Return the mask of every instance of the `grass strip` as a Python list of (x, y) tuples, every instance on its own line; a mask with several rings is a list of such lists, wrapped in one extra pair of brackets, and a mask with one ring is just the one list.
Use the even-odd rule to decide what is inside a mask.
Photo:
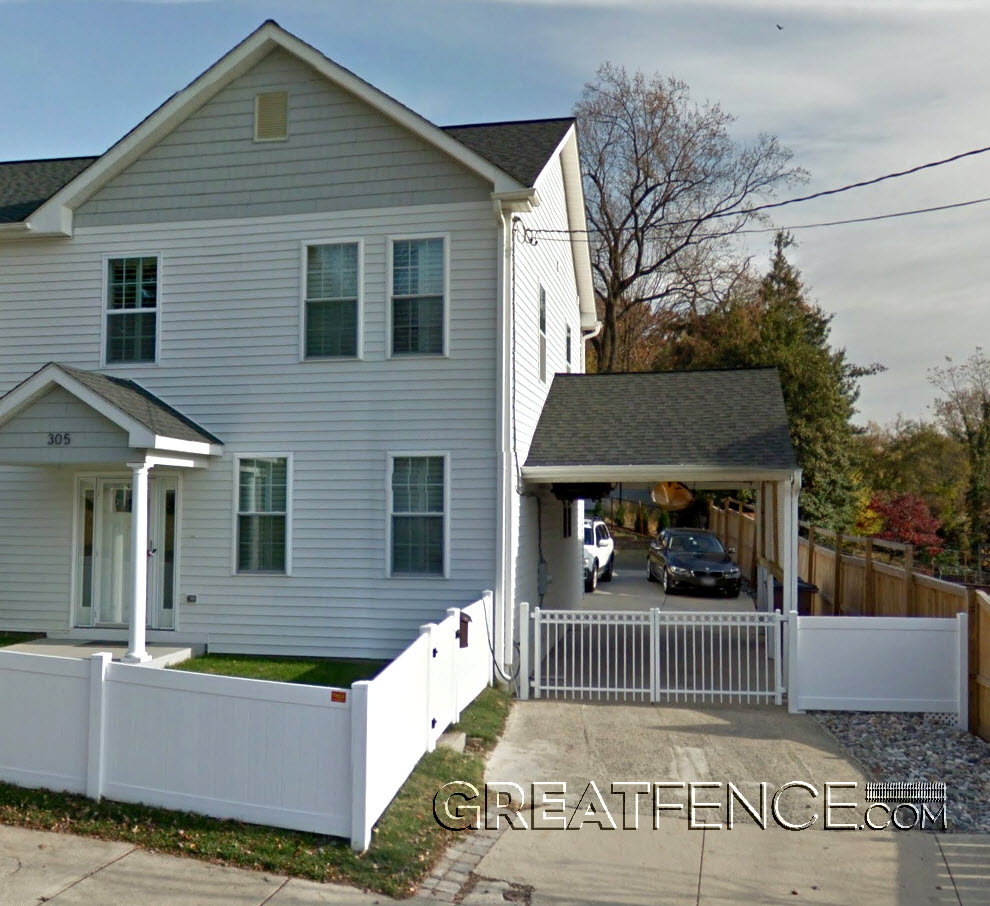
[(169, 668), (184, 671), (300, 684), (319, 685), (348, 688), (355, 682), (374, 678), (390, 661), (383, 660), (275, 657), (240, 655), (207, 654), (189, 659)]
[(96, 802), (80, 795), (21, 788), (0, 782), (0, 823), (42, 830), (69, 833), (131, 843), (153, 852), (194, 857), (215, 863), (326, 882), (346, 883), (395, 897), (410, 896), (458, 833), (439, 826), (432, 815), (433, 797), (441, 786), (453, 780), (465, 780), (482, 788), (485, 757), (499, 735), (510, 706), (510, 696), (499, 690), (487, 689), (464, 712), (459, 726), (476, 741), (475, 752), (461, 754), (441, 748), (423, 757), (376, 826), (371, 847), (364, 854), (353, 853), (347, 840), (288, 830), (215, 819), (194, 814), (104, 800)]

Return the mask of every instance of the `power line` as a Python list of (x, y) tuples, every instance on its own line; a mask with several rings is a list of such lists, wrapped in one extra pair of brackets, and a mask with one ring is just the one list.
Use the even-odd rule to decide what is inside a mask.
[[(779, 231), (790, 231), (871, 222), (936, 212), (971, 206), (990, 202), (990, 196), (961, 202), (857, 218), (832, 221), (764, 228), (752, 228), (737, 230), (731, 235), (775, 233)], [(526, 230), (524, 235), (532, 241), (548, 241), (569, 242), (571, 234), (591, 232), (586, 230), (567, 231), (563, 230), (552, 231)], [(552, 232), (561, 235), (535, 235), (542, 232)]]
[(738, 234), (769, 233), (780, 230), (789, 231), (870, 222), (922, 214), (960, 208), (990, 202), (990, 196), (962, 202), (924, 208), (851, 219), (795, 225), (783, 227), (743, 229), (736, 232)]
[[(985, 146), (938, 160), (929, 162), (904, 170), (884, 174), (880, 176), (803, 196), (746, 208), (714, 213), (709, 219), (719, 219), (750, 214), (838, 194), (914, 174), (929, 169), (941, 166), (990, 151), (990, 146)], [(778, 229), (804, 229), (813, 227), (839, 225), (913, 215), (982, 203), (987, 199), (977, 199), (971, 201), (872, 217), (803, 225), (736, 231), (742, 233), (757, 233), (774, 232)], [(548, 238), (550, 234), (572, 235), (596, 232), (591, 230), (561, 230), (538, 229), (526, 231), (530, 234)], [(697, 218), (688, 220), (667, 222), (664, 226), (670, 227), (691, 225), (698, 222)], [(621, 231), (626, 232), (635, 228), (625, 227)]]

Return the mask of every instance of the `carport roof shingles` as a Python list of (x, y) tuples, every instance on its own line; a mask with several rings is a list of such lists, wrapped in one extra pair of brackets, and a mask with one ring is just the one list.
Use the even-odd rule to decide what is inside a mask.
[(555, 374), (530, 449), (525, 466), (683, 466), (724, 468), (752, 468), (790, 470), (797, 469), (778, 372), (775, 368), (705, 371), (603, 374)]

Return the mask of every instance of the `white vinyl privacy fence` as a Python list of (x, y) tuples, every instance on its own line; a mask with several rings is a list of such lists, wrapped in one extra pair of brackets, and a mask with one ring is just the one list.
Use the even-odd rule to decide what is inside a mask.
[(792, 613), (790, 618), (796, 625), (791, 658), (789, 697), (792, 710), (845, 710), (955, 713), (958, 727), (968, 729), (968, 615), (962, 612), (954, 618), (929, 618), (802, 616)]
[[(374, 679), (343, 690), (165, 670), (112, 662), (106, 652), (81, 660), (0, 650), (0, 766), (0, 779), (8, 782), (198, 812), (214, 816), (351, 838), (353, 847), (364, 850), (370, 842), (372, 827), (423, 754), (433, 749), (439, 735), (490, 682), (492, 658), (486, 627), (492, 626), (492, 595), (488, 593), (467, 608), (450, 610), (444, 622), (424, 626), (418, 639)], [(466, 639), (461, 633), (464, 616), (470, 621)]]

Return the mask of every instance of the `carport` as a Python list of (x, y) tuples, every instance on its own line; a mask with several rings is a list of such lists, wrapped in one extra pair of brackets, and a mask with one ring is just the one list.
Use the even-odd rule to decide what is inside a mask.
[[(528, 491), (573, 500), (603, 496), (612, 485), (649, 488), (660, 482), (678, 482), (693, 490), (754, 490), (757, 527), (757, 610), (765, 615), (773, 610), (773, 579), (782, 584), (784, 615), (797, 608), (798, 498), (801, 480), (790, 436), (778, 372), (773, 368), (706, 371), (588, 375), (556, 374), (544, 405), (521, 475)], [(548, 560), (550, 574), (566, 565)]]

